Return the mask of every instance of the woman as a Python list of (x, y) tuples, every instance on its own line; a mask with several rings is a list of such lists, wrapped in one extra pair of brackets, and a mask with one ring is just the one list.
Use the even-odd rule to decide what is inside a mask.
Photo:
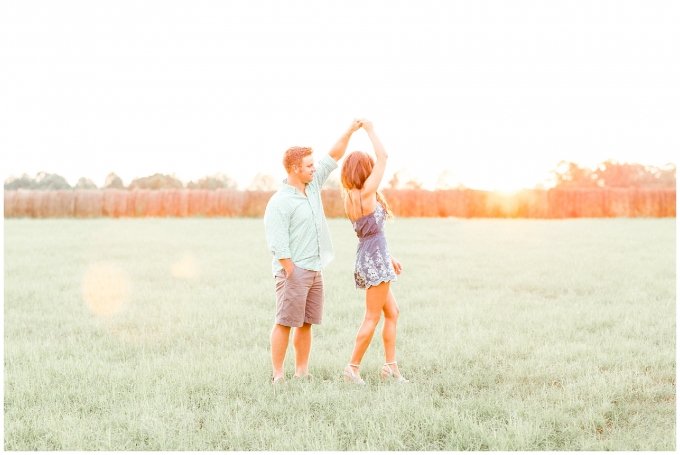
[(356, 288), (366, 290), (366, 310), (364, 320), (357, 334), (353, 353), (350, 362), (344, 370), (344, 379), (357, 384), (366, 385), (359, 373), (359, 366), (383, 312), (385, 319), (382, 333), (385, 352), (385, 362), (381, 370), (381, 377), (403, 383), (409, 382), (400, 374), (396, 359), (396, 328), (399, 311), (396, 301), (390, 287), (390, 282), (396, 280), (402, 269), (401, 264), (389, 254), (384, 229), (385, 219), (394, 218), (383, 196), (377, 189), (385, 172), (387, 155), (374, 130), (372, 122), (362, 118), (362, 125), (372, 142), (377, 160), (376, 163), (367, 153), (356, 151), (347, 156), (341, 170), (341, 180), (345, 193), (344, 204), (345, 210), (359, 238), (354, 274)]

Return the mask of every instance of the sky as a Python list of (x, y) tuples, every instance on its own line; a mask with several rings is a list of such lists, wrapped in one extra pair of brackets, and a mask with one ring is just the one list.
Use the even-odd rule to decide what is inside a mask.
[[(510, 191), (549, 183), (550, 172), (562, 159), (591, 167), (607, 159), (660, 166), (676, 162), (680, 148), (680, 1), (362, 1), (323, 2), (301, 1), (89, 1), (4, 1), (0, 7), (0, 143), (3, 178), (42, 171), (63, 175), (72, 185), (83, 175), (101, 186), (109, 172), (116, 172), (127, 185), (133, 178), (159, 173), (174, 174), (185, 182), (222, 171), (246, 187), (259, 171), (283, 180), (282, 154), (290, 145), (313, 146), (317, 159), (327, 152), (355, 118), (370, 118), (389, 155), (384, 184), (395, 171), (403, 169), (432, 189), (443, 170), (469, 188)], [(348, 151), (373, 149), (362, 129), (351, 138)]]

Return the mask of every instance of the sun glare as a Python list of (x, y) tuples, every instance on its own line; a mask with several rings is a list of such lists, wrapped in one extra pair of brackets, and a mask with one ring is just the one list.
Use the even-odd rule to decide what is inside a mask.
[(82, 286), (82, 292), (85, 302), (93, 313), (99, 316), (111, 316), (119, 313), (123, 311), (128, 307), (130, 290), (130, 280), (127, 274), (120, 268), (112, 264), (98, 263), (90, 266), (84, 276)]
[(187, 253), (183, 258), (178, 261), (174, 263), (171, 269), (171, 274), (175, 277), (192, 279), (197, 277), (198, 273), (198, 268), (194, 259), (191, 255)]

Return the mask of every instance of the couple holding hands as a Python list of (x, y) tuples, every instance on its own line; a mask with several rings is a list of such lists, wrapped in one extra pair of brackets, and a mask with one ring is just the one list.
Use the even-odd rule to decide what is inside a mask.
[(347, 155), (341, 171), (345, 211), (359, 239), (354, 269), (355, 287), (366, 291), (366, 309), (364, 319), (358, 331), (352, 356), (343, 373), (345, 381), (360, 385), (366, 385), (359, 372), (359, 366), (382, 314), (385, 318), (382, 334), (385, 352), (385, 362), (381, 370), (381, 377), (403, 383), (409, 382), (399, 372), (396, 359), (396, 329), (399, 310), (389, 283), (396, 280), (402, 269), (401, 264), (390, 254), (385, 237), (384, 226), (386, 219), (393, 217), (385, 199), (378, 189), (385, 170), (387, 154), (376, 134), (372, 122), (365, 119), (355, 119), (349, 128), (315, 166), (311, 148), (291, 147), (284, 154), (283, 161), (288, 177), (268, 202), (264, 217), (265, 230), (268, 246), (273, 255), (272, 271), (275, 278), (276, 300), (276, 318), (271, 334), (271, 350), (274, 385), (284, 381), (284, 361), (292, 327), (295, 356), (295, 378), (311, 380), (312, 376), (307, 370), (312, 341), (312, 324), (321, 324), (324, 299), (323, 277), (321, 271), (335, 258), (321, 200), (322, 186), (345, 153), (352, 134), (363, 127), (372, 142), (376, 159), (364, 152), (357, 151)]

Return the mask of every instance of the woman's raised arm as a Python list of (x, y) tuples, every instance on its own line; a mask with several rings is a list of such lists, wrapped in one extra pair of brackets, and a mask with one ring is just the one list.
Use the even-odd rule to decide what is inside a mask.
[(362, 189), (366, 192), (363, 194), (371, 193), (375, 193), (378, 189), (384, 174), (388, 155), (387, 154), (374, 129), (372, 122), (362, 118), (362, 126), (366, 131), (373, 145), (376, 158), (376, 162), (369, 177), (366, 180)]

